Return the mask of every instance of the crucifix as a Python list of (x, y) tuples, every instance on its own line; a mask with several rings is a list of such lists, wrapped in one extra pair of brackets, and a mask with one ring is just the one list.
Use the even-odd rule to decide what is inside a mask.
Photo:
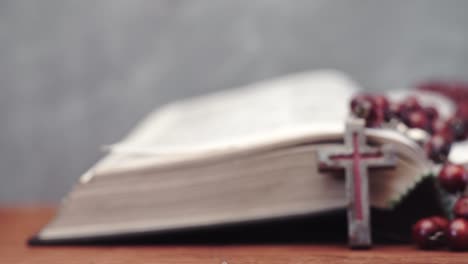
[(369, 248), (372, 244), (371, 239), (369, 197), (368, 174), (367, 169), (373, 167), (387, 167), (394, 166), (396, 162), (395, 154), (390, 145), (384, 145), (380, 147), (372, 147), (367, 144), (364, 131), (364, 120), (350, 117), (347, 121), (344, 139), (345, 146), (323, 148), (318, 151), (319, 167), (321, 170), (334, 169), (344, 169), (346, 176), (346, 193), (348, 204), (348, 228), (349, 244), (351, 248)]

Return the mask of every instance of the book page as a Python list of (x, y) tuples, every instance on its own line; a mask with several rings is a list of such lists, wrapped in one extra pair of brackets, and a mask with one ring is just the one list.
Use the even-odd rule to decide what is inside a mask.
[(109, 154), (89, 170), (81, 177), (80, 182), (85, 183), (101, 171), (115, 170), (167, 163), (207, 155), (250, 149), (306, 136), (343, 132), (350, 98), (358, 89), (356, 85), (342, 73), (331, 70), (322, 70), (297, 74), (226, 91), (172, 103), (153, 112), (145, 119), (120, 143), (107, 147)]
[(214, 151), (229, 148), (235, 148), (253, 144), (259, 141), (272, 141), (297, 134), (318, 132), (325, 133), (329, 130), (334, 131), (343, 127), (350, 98), (357, 90), (356, 85), (344, 75), (335, 71), (326, 70), (299, 74), (283, 78), (251, 85), (243, 88), (231, 90), (207, 96), (187, 100), (171, 104), (153, 113), (122, 142), (111, 148), (113, 152), (117, 152), (165, 154), (174, 154), (195, 153), (201, 151)]

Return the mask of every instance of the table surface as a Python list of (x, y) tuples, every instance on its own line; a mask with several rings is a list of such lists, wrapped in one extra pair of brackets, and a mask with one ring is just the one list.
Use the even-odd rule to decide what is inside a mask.
[(54, 208), (34, 207), (24, 207), (20, 208), (0, 208), (0, 263), (102, 263), (216, 263), (220, 264), (241, 263), (325, 263), (329, 264), (338, 263), (396, 263), (400, 264), (409, 263), (428, 263), (468, 263), (468, 253), (458, 253), (446, 251), (420, 251), (411, 246), (376, 246), (373, 250), (361, 251), (351, 251), (344, 246), (334, 245), (266, 245), (216, 246), (103, 246), (96, 247), (88, 246), (62, 246), (30, 247), (26, 245), (26, 240), (43, 226), (54, 214)]

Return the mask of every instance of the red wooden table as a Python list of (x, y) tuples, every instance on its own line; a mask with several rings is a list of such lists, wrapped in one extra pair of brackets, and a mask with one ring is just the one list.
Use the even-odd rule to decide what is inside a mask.
[(411, 246), (377, 246), (369, 251), (351, 251), (344, 246), (334, 245), (280, 245), (204, 246), (103, 246), (96, 247), (88, 246), (66, 246), (30, 247), (26, 245), (27, 238), (38, 231), (53, 215), (55, 209), (40, 207), (23, 207), (19, 208), (0, 208), (0, 263), (10, 264), (17, 263), (78, 263), (82, 264), (101, 263), (187, 263), (230, 263), (234, 264), (241, 263), (324, 263), (328, 264), (341, 263), (396, 263), (400, 264), (409, 263), (418, 264), (441, 263), (468, 263), (468, 253), (457, 253), (445, 251), (420, 251)]

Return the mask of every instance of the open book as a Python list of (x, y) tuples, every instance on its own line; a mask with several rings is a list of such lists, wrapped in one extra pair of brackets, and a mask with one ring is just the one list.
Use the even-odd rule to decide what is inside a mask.
[[(152, 113), (124, 140), (114, 145), (105, 147), (109, 153), (81, 177), (77, 185), (64, 200), (55, 218), (36, 237), (35, 242), (44, 243), (59, 241), (90, 240), (132, 234), (155, 234), (175, 231), (318, 214), (346, 208), (344, 173), (335, 171), (319, 171), (317, 159), (317, 149), (326, 145), (342, 145), (345, 121), (351, 96), (359, 91), (358, 86), (340, 72), (325, 70), (295, 75), (170, 104)], [(419, 145), (396, 131), (383, 129), (365, 129), (370, 145), (392, 144), (396, 150), (398, 159), (396, 167), (370, 170), (370, 194), (372, 207), (388, 211), (428, 173), (430, 165)], [(451, 110), (445, 101), (437, 104), (447, 107), (442, 112)]]

